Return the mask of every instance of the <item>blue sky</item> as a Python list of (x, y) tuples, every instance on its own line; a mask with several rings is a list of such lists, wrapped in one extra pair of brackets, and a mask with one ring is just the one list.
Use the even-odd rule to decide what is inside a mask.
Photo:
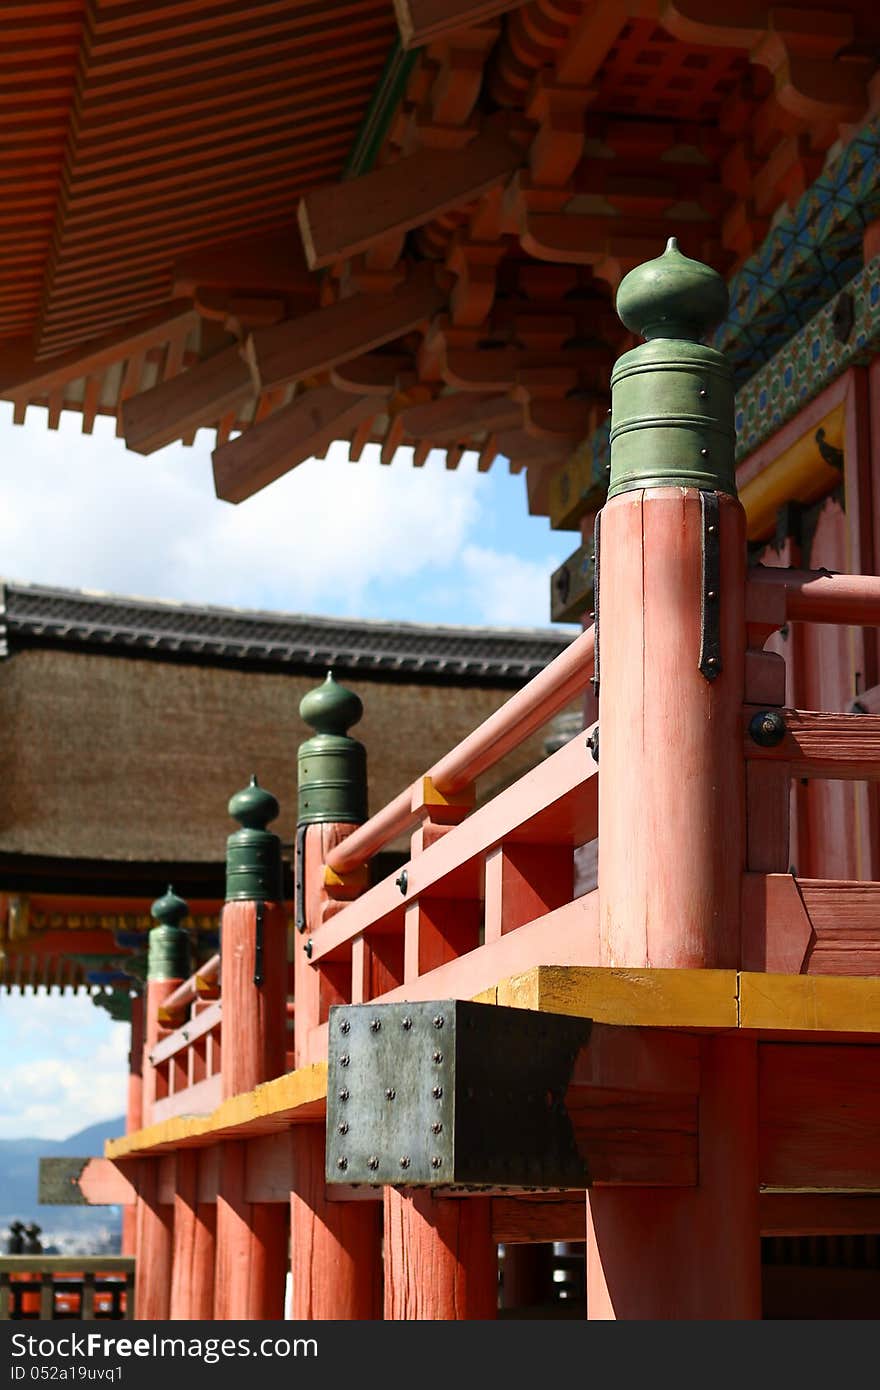
[[(416, 471), (405, 450), (387, 467), (370, 450), (354, 465), (337, 445), (326, 460), (312, 460), (237, 508), (216, 500), (212, 487), (209, 435), (200, 431), (192, 448), (173, 445), (146, 459), (127, 451), (107, 419), (98, 419), (92, 437), (82, 436), (79, 416), (63, 413), (58, 432), (47, 430), (45, 412), (31, 407), (24, 427), (12, 426), (12, 406), (0, 402), (0, 459), (4, 504), (0, 517), (0, 575), (8, 579), (148, 597), (326, 615), (465, 624), (549, 627), (549, 575), (579, 542), (576, 534), (552, 532), (547, 519), (528, 516), (524, 475), (512, 476), (504, 463), (478, 475), (474, 457), (448, 472), (437, 455)], [(1, 996), (0, 1001), (0, 1137), (61, 1138), (124, 1109), (128, 1031), (84, 997)]]

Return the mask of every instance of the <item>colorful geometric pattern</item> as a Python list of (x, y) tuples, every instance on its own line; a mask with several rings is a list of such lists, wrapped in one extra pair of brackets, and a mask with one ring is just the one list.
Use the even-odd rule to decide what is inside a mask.
[(818, 309), (846, 285), (862, 266), (862, 229), (880, 216), (880, 116), (875, 117), (858, 133), (803, 195), (792, 212), (775, 225), (760, 248), (730, 280), (730, 313), (711, 341), (732, 362), (738, 386), (751, 377), (758, 366), (773, 357)]
[[(834, 294), (797, 334), (736, 393), (737, 462), (748, 455), (839, 375), (852, 365), (870, 359), (880, 344), (880, 257), (876, 257), (848, 282), (843, 292), (852, 297), (851, 327), (848, 323), (850, 305), (845, 301), (837, 308), (843, 294)], [(850, 328), (844, 340), (835, 330), (835, 312), (839, 321)]]

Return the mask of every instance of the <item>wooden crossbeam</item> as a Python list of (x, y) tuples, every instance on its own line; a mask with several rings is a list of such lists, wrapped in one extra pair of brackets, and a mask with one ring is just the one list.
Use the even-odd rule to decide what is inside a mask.
[(254, 331), (247, 340), (244, 350), (259, 390), (265, 390), (316, 374), (401, 336), (415, 328), (442, 307), (445, 297), (435, 284), (432, 267), (426, 263), (411, 274), (407, 281), (391, 293), (373, 293), (357, 295), (276, 325)]
[(234, 440), (217, 448), (212, 455), (216, 496), (223, 500), (238, 504), (309, 458), (323, 454), (334, 440), (345, 439), (358, 424), (376, 411), (376, 399), (369, 396), (358, 396), (331, 386), (323, 386), (306, 391)]
[(518, 427), (522, 421), (522, 406), (506, 396), (463, 393), (444, 396), (403, 409), (398, 417), (409, 437), (417, 439), (426, 439), (436, 444), (456, 441), (484, 431)]
[(490, 125), (463, 149), (421, 149), (415, 154), (361, 176), (306, 193), (299, 203), (298, 219), (308, 265), (314, 269), (364, 250), (380, 237), (418, 227), (451, 208), (472, 201), (511, 175), (522, 162), (522, 154), (500, 132)]
[(188, 333), (198, 322), (198, 315), (189, 300), (174, 300), (155, 312), (132, 321), (116, 330), (59, 355), (39, 361), (34, 358), (30, 341), (5, 345), (0, 353), (0, 396), (21, 398), (50, 395), (72, 380), (101, 371), (116, 362)]
[(253, 392), (251, 374), (236, 343), (202, 360), (183, 373), (125, 401), (121, 407), (123, 435), (128, 448), (146, 456), (192, 430), (214, 423), (229, 409), (243, 403)]
[(524, 0), (393, 0), (403, 49), (416, 48), (458, 30), (474, 26), (520, 6)]
[(750, 722), (762, 713), (758, 707), (747, 706), (744, 713), (746, 758), (775, 761), (790, 764), (793, 776), (851, 780), (880, 781), (880, 716), (831, 712), (825, 713), (787, 709), (781, 711), (786, 731), (780, 742), (770, 747), (760, 746), (749, 733)]

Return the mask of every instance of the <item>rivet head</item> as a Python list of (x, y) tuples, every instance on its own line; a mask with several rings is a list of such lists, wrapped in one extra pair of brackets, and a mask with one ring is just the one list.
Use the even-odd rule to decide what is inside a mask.
[(703, 447), (700, 451), (701, 456), (705, 458), (708, 457), (709, 451), (707, 448)]
[(410, 1165), (410, 1160), (409, 1156), (405, 1155), (400, 1158), (399, 1162), (399, 1166), (403, 1169), (407, 1169)]
[(441, 1122), (434, 1122), (431, 1126), (431, 1130), (435, 1135), (442, 1132), (443, 1126)]
[(377, 1018), (373, 1018), (370, 1022), (370, 1030), (375, 1033), (381, 1030), (381, 1021)]
[(442, 1163), (442, 1159), (438, 1156), (433, 1156), (431, 1160), (431, 1164), (432, 1168), (437, 1169), (441, 1168)]
[(716, 599), (717, 595), (717, 592), (713, 590), (709, 590), (706, 595), (707, 599), (712, 600)]
[(379, 1166), (379, 1158), (376, 1156), (370, 1156), (368, 1159), (368, 1167), (374, 1172)]
[(348, 1133), (349, 1129), (349, 1124), (344, 1121), (338, 1125), (337, 1130), (340, 1135), (344, 1135)]
[(338, 1095), (338, 1099), (343, 1102), (348, 1101), (350, 1094), (348, 1088), (344, 1087), (339, 1090)]
[(436, 1086), (432, 1088), (432, 1096), (436, 1099), (442, 1098), (443, 1092), (442, 1086)]
[(765, 710), (755, 714), (749, 724), (749, 733), (753, 741), (762, 747), (773, 747), (782, 742), (787, 732), (784, 718), (777, 710)]
[(708, 395), (708, 391), (705, 387), (701, 387), (698, 394), (701, 399), (705, 399)]
[(348, 1160), (344, 1157), (340, 1157), (337, 1161), (337, 1168), (343, 1171), (347, 1169), (348, 1165)]
[(706, 657), (706, 664), (711, 666), (717, 664), (717, 658), (713, 656)]
[(413, 1025), (411, 1017), (406, 1016), (402, 1021), (402, 1028), (406, 1031), (411, 1030)]
[(340, 1066), (347, 1067), (350, 1063), (350, 1054), (342, 1054), (339, 1059)]
[(394, 1087), (390, 1087), (385, 1090), (385, 1097), (390, 1101), (394, 1100), (396, 1096), (396, 1091)]
[(343, 1019), (340, 1024), (340, 1031), (344, 1034), (348, 1034), (350, 1031), (351, 1025), (349, 1020)]
[(437, 1049), (432, 1055), (432, 1059), (434, 1063), (438, 1064), (442, 1063), (443, 1059), (443, 1053)]
[(707, 528), (707, 533), (711, 535), (715, 533), (716, 529), (715, 524), (710, 524)]
[(444, 1025), (444, 1019), (442, 1015), (436, 1015), (433, 1020), (433, 1026), (437, 1029), (441, 1029)]

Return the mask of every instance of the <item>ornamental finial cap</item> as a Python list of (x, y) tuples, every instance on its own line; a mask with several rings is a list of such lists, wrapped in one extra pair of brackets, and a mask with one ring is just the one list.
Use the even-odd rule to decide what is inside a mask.
[(280, 814), (280, 805), (275, 796), (259, 785), (256, 774), (252, 774), (249, 785), (245, 788), (233, 794), (228, 803), (228, 812), (230, 816), (239, 821), (240, 825), (249, 829), (262, 830)]
[(160, 925), (177, 926), (186, 918), (189, 912), (189, 907), (186, 901), (174, 893), (173, 888), (169, 885), (165, 894), (154, 901), (151, 906), (151, 915)]
[(301, 700), (299, 710), (301, 718), (319, 734), (343, 735), (362, 718), (363, 705), (359, 696), (336, 681), (331, 669), (322, 685), (308, 692)]
[(616, 304), (617, 312), (625, 327), (646, 339), (671, 338), (698, 341), (727, 314), (729, 301), (727, 288), (721, 276), (710, 267), (681, 253), (675, 237), (670, 237), (663, 255), (634, 268), (624, 277), (618, 289)]

